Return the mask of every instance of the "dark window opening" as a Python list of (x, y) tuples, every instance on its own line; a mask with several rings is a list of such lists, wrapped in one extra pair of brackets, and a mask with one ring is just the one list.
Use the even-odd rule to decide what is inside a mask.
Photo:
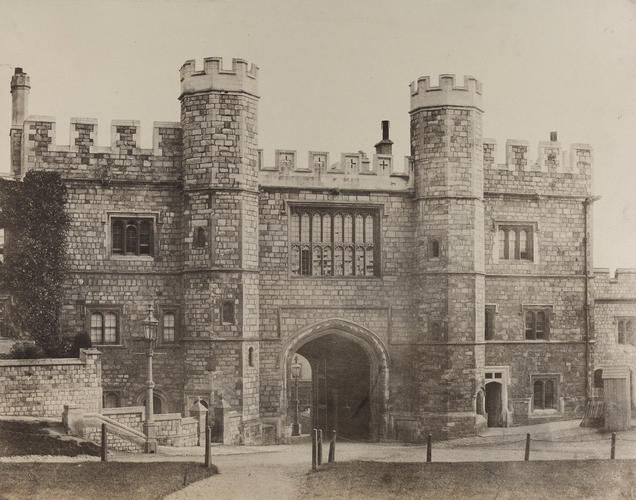
[(603, 376), (603, 371), (602, 369), (598, 369), (594, 371), (594, 388), (598, 389), (602, 389), (604, 387)]
[(111, 225), (111, 237), (112, 241), (111, 248), (113, 254), (122, 255), (153, 255), (153, 220), (149, 218), (128, 219), (126, 218), (112, 218)]
[(109, 344), (118, 344), (118, 332), (117, 315), (115, 312), (107, 311), (91, 312), (90, 321), (90, 336), (92, 345)]
[(164, 312), (162, 320), (162, 340), (165, 342), (174, 342), (176, 337), (176, 313), (171, 311), (169, 312)]
[(430, 242), (430, 254), (431, 258), (438, 258), (440, 255), (440, 245), (438, 240), (434, 239)]
[(222, 302), (221, 313), (221, 322), (224, 324), (235, 324), (235, 302), (232, 300), (226, 300)]
[(528, 340), (547, 340), (549, 336), (549, 310), (541, 309), (530, 309), (525, 311), (525, 338)]
[(498, 229), (499, 253), (499, 259), (504, 260), (528, 260), (532, 261), (534, 255), (533, 230), (533, 226), (500, 225)]
[(494, 338), (495, 328), (495, 317), (496, 311), (495, 306), (485, 306), (485, 313), (484, 328), (485, 326), (484, 336), (485, 340), (491, 340)]
[(556, 382), (551, 379), (543, 379), (541, 380), (535, 380), (533, 386), (533, 409), (556, 409)]
[(207, 241), (207, 237), (205, 228), (202, 227), (198, 227), (195, 232), (194, 245), (195, 247), (200, 248), (204, 248), (206, 245)]
[(254, 355), (254, 351), (253, 347), (250, 347), (248, 350), (248, 363), (249, 367), (253, 367), (254, 365), (254, 358), (253, 360)]

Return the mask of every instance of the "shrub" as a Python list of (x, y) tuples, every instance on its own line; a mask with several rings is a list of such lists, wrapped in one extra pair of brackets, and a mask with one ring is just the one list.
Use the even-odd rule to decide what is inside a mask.
[(69, 353), (71, 357), (79, 357), (79, 353), (82, 348), (86, 349), (92, 347), (92, 343), (90, 337), (87, 333), (82, 332), (76, 335), (72, 342), (71, 349)]
[(19, 342), (13, 345), (9, 353), (9, 359), (35, 359), (44, 357), (44, 352), (42, 348), (36, 344), (29, 342)]

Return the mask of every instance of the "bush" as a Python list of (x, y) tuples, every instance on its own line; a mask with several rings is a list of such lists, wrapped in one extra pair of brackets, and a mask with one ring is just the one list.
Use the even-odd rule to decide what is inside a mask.
[(9, 353), (9, 359), (35, 359), (44, 357), (45, 353), (41, 347), (31, 342), (19, 342), (13, 345)]
[(92, 347), (92, 343), (90, 337), (87, 333), (80, 333), (75, 336), (72, 343), (70, 353), (70, 357), (79, 357), (80, 349), (86, 349)]

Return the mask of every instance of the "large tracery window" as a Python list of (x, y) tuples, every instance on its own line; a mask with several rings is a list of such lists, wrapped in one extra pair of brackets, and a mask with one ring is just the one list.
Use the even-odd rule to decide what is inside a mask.
[(290, 228), (290, 267), (293, 276), (318, 276), (371, 277), (379, 275), (379, 211), (373, 208), (345, 207), (324, 207), (292, 206)]

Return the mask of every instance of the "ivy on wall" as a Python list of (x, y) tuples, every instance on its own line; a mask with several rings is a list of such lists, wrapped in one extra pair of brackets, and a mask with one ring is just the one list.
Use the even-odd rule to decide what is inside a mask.
[(61, 337), (59, 315), (63, 299), (63, 283), (67, 267), (66, 258), (67, 239), (70, 223), (70, 219), (65, 209), (67, 190), (57, 172), (29, 171), (20, 182), (0, 179), (0, 227), (5, 228), (5, 245), (4, 262), (0, 267), (0, 279), (3, 287), (13, 297), (8, 318), (9, 327), (16, 337), (31, 338), (46, 356), (62, 356), (69, 353), (69, 343)]

